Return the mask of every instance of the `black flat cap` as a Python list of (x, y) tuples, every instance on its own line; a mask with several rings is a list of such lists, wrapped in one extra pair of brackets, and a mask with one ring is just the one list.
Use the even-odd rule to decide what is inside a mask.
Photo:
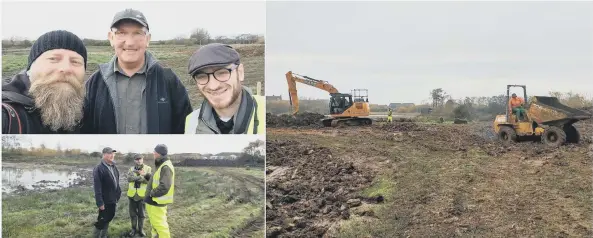
[(239, 65), (240, 63), (240, 56), (238, 52), (233, 48), (229, 45), (218, 43), (212, 43), (203, 46), (196, 50), (190, 58), (188, 68), (188, 73), (192, 76), (199, 71), (205, 68), (210, 67), (215, 67), (226, 66), (232, 63)]

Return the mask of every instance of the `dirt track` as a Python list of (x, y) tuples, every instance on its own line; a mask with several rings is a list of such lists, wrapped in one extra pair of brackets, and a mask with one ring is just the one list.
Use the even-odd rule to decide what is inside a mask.
[[(593, 175), (590, 169), (593, 150), (593, 122), (577, 123), (584, 140), (578, 145), (568, 145), (553, 150), (538, 142), (525, 142), (508, 146), (498, 143), (489, 123), (452, 125), (399, 122), (388, 124), (377, 123), (370, 127), (348, 128), (341, 129), (312, 127), (304, 123), (295, 125), (283, 120), (268, 128), (267, 156), (267, 237), (360, 237), (381, 237), (472, 236), (592, 236), (593, 230), (590, 226), (592, 207), (590, 203), (591, 192), (590, 179)], [(376, 191), (369, 195), (369, 190)]]

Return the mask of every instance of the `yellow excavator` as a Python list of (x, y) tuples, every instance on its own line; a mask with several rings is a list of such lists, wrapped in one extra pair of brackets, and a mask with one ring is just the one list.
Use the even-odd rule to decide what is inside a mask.
[[(526, 114), (522, 120), (518, 120), (517, 116), (513, 114), (510, 108), (507, 108), (506, 114), (496, 116), (493, 126), (500, 140), (506, 143), (521, 141), (522, 139), (533, 138), (539, 139), (546, 144), (550, 146), (559, 146), (566, 143), (579, 143), (580, 139), (580, 134), (573, 124), (581, 120), (591, 119), (593, 115), (585, 111), (573, 108), (563, 104), (556, 97), (534, 96), (525, 107), (526, 109)], [(523, 89), (524, 100), (527, 100), (526, 85), (507, 85), (507, 107), (510, 99), (509, 92), (511, 87), (519, 87)]]
[(326, 91), (330, 94), (329, 112), (330, 112), (329, 118), (322, 119), (322, 123), (325, 127), (348, 126), (371, 125), (373, 120), (367, 117), (370, 115), (370, 107), (368, 101), (368, 89), (354, 89), (351, 94), (341, 93), (332, 85), (325, 81), (319, 80), (306, 76), (300, 75), (289, 71), (285, 74), (288, 84), (290, 105), (292, 109), (292, 115), (296, 115), (299, 109), (299, 99), (298, 99), (296, 83), (298, 82)]

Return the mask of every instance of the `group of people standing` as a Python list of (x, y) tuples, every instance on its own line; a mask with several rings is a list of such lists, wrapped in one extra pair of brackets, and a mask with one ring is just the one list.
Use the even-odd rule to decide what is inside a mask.
[(243, 86), (245, 70), (238, 53), (231, 45), (212, 43), (201, 47), (193, 53), (188, 62), (188, 73), (196, 83), (199, 90), (205, 99), (197, 111), (193, 109), (185, 86), (171, 69), (161, 65), (154, 55), (147, 51), (151, 37), (148, 21), (142, 12), (132, 9), (126, 9), (115, 14), (107, 35), (115, 54), (110, 61), (99, 65), (98, 69), (85, 81), (88, 58), (87, 49), (82, 40), (71, 32), (60, 30), (45, 33), (36, 40), (30, 49), (27, 67), (2, 85), (3, 134), (263, 134), (265, 126), (265, 105), (263, 96), (253, 94), (248, 87)]
[[(174, 192), (175, 172), (174, 166), (168, 156), (168, 149), (166, 145), (160, 144), (154, 148), (155, 170), (153, 174), (151, 166), (144, 164), (144, 157), (138, 153), (133, 155), (135, 165), (130, 168), (127, 174), (128, 185), (126, 194), (129, 201), (129, 212), (131, 224), (131, 231), (128, 235), (132, 237), (136, 236), (145, 237), (144, 226), (145, 215), (148, 215), (151, 226), (152, 237), (166, 238), (171, 237), (167, 220), (167, 206), (173, 203)], [(102, 151), (103, 159), (93, 170), (93, 183), (96, 205), (98, 209), (98, 214), (93, 236), (98, 238), (107, 237), (109, 225), (115, 216), (116, 210), (122, 191), (120, 184), (120, 174), (115, 162), (115, 156), (116, 150), (106, 146)]]

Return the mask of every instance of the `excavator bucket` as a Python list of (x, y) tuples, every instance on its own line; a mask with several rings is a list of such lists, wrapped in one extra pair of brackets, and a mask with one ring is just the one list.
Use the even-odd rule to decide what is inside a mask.
[(578, 109), (573, 108), (563, 104), (555, 97), (535, 96), (530, 105), (528, 110), (528, 114), (531, 118), (539, 124), (550, 125), (559, 125), (569, 123), (573, 123), (577, 121), (593, 118), (592, 114)]

